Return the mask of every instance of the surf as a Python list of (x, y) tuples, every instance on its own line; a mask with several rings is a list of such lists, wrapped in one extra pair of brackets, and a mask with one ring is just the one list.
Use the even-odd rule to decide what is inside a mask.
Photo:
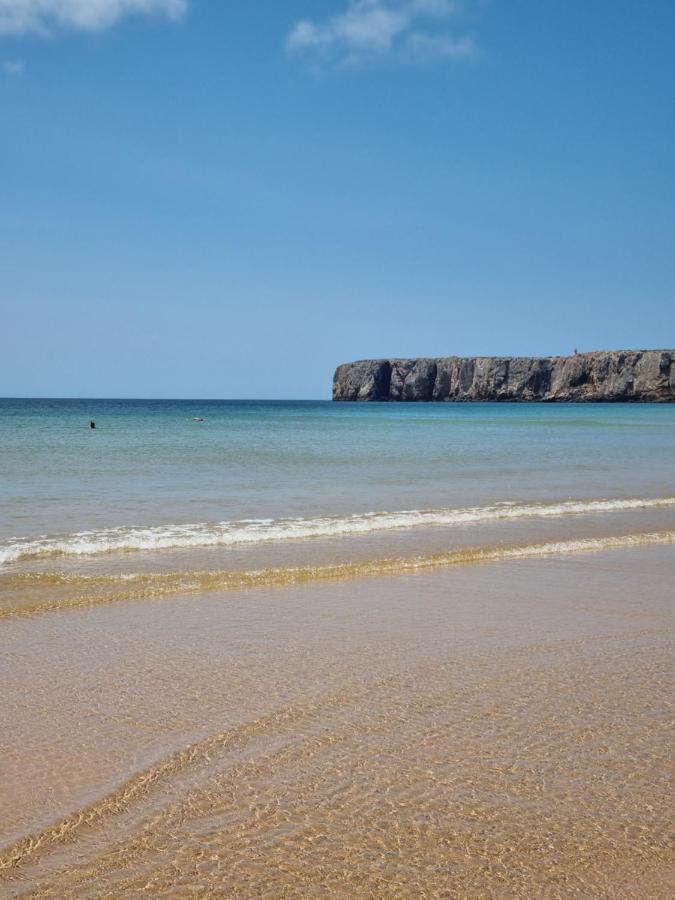
[(52, 557), (91, 557), (114, 553), (230, 547), (254, 544), (324, 538), (348, 537), (391, 531), (471, 525), (503, 520), (549, 518), (675, 507), (675, 497), (653, 498), (570, 500), (547, 503), (522, 503), (507, 501), (485, 506), (357, 513), (346, 516), (326, 516), (239, 520), (210, 523), (117, 527), (35, 538), (10, 538), (0, 543), (0, 565)]

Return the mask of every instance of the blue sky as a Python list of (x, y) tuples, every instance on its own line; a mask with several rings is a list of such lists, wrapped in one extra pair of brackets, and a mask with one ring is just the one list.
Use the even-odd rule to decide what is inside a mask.
[(328, 397), (333, 367), (341, 361), (372, 356), (568, 353), (574, 348), (661, 347), (675, 345), (675, 7), (673, 0), (458, 0), (5, 0), (0, 0), (0, 301), (2, 309), (1, 396)]

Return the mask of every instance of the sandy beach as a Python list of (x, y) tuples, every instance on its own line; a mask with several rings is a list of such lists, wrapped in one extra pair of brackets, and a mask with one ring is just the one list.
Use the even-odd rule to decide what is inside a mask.
[(474, 564), (429, 573), (130, 601), (14, 617), (3, 622), (3, 707), (0, 893), (9, 897), (225, 896), (230, 897), (670, 897), (673, 891), (671, 746), (673, 546), (643, 546), (636, 549)]
[(675, 143), (675, 0), (618, 3), (614, 0), (292, 0), (0, 0), (0, 900), (670, 900), (675, 897)]

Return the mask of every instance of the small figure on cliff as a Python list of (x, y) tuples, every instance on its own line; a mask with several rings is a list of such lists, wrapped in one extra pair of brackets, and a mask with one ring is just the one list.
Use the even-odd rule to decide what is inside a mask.
[(573, 351), (573, 355), (578, 355), (578, 351), (576, 347), (575, 347)]

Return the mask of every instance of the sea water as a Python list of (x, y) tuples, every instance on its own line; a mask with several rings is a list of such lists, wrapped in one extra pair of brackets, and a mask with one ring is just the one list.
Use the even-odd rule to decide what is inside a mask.
[(675, 405), (430, 405), (167, 401), (15, 401), (0, 401), (0, 679), (3, 701), (0, 765), (0, 895), (76, 897), (218, 896), (467, 897), (672, 896), (672, 609), (675, 566)]
[(671, 504), (675, 495), (675, 405), (599, 404), (362, 404), (298, 401), (0, 400), (0, 564), (43, 554), (85, 556), (111, 551), (220, 546), (467, 523), (537, 515), (566, 516)]

